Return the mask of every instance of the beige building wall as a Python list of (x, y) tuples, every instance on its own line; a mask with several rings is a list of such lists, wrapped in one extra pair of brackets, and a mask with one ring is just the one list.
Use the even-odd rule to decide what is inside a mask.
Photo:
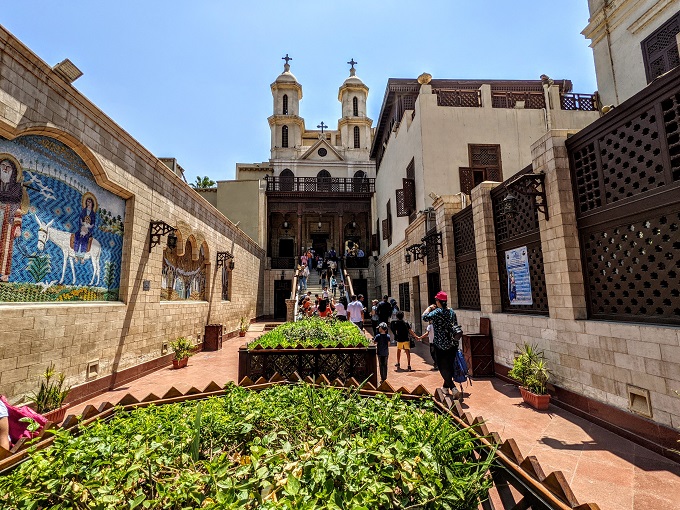
[[(43, 303), (39, 304), (0, 303), (0, 391), (14, 401), (36, 389), (38, 377), (51, 362), (57, 370), (66, 374), (68, 383), (81, 389), (85, 383), (95, 385), (101, 380), (103, 389), (116, 382), (115, 376), (163, 357), (162, 345), (182, 335), (196, 342), (202, 341), (205, 324), (222, 323), (227, 332), (236, 330), (241, 316), (253, 318), (261, 314), (264, 251), (248, 236), (197, 194), (181, 179), (7, 31), (0, 27), (0, 50), (4, 57), (0, 70), (0, 135), (10, 140), (25, 134), (38, 134), (58, 139), (74, 150), (89, 167), (99, 185), (126, 199), (120, 302)], [(206, 253), (207, 299), (201, 302), (161, 302), (160, 295), (163, 248), (166, 240), (149, 251), (149, 222), (160, 219), (179, 228), (179, 238), (185, 240), (193, 236)], [(235, 267), (231, 275), (231, 301), (222, 301), (221, 268), (216, 268), (215, 253), (226, 248), (234, 255)], [(97, 360), (97, 374), (87, 379), (87, 363)]]
[(641, 42), (680, 10), (680, 0), (589, 0), (590, 19), (582, 34), (592, 41), (590, 45), (593, 51), (598, 88), (603, 105), (618, 105), (644, 88), (647, 84), (641, 46)]
[(265, 210), (264, 181), (253, 180), (238, 181), (218, 181), (215, 207), (234, 223), (238, 223), (238, 227), (248, 236), (257, 241), (259, 246), (265, 248), (263, 225), (265, 220)]

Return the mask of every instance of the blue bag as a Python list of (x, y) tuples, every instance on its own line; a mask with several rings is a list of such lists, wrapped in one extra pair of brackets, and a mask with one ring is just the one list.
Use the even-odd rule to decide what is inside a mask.
[(454, 381), (461, 384), (467, 380), (469, 385), (471, 384), (471, 380), (468, 374), (468, 367), (462, 352), (457, 349), (456, 354), (454, 368), (454, 373), (453, 377)]

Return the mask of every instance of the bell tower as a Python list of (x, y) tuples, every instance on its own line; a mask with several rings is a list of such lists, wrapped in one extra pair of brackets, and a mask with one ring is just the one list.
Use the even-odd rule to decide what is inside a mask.
[(357, 62), (352, 59), (347, 63), (351, 65), (350, 74), (339, 89), (338, 99), (342, 106), (342, 117), (338, 123), (341, 136), (341, 143), (349, 159), (367, 159), (372, 142), (372, 135), (371, 126), (373, 121), (366, 116), (366, 105), (369, 88), (356, 76), (355, 66)]
[(271, 131), (271, 159), (293, 158), (302, 143), (302, 133), (304, 129), (304, 121), (299, 115), (299, 103), (302, 98), (302, 88), (295, 77), (290, 71), (289, 61), (293, 59), (287, 55), (281, 59), (285, 60), (284, 70), (271, 85), (273, 100), (273, 113), (268, 119)]

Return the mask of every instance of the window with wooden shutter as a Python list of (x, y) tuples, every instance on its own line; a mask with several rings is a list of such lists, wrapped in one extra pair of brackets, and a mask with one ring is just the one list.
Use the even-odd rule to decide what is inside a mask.
[(386, 208), (387, 208), (387, 233), (388, 231), (387, 238), (388, 246), (392, 244), (392, 231), (393, 225), (392, 218), (391, 205), (390, 200), (388, 200)]
[(488, 168), (462, 167), (459, 168), (460, 186), (461, 192), (469, 195), (471, 194), (471, 190), (484, 181), (497, 181), (498, 172)]
[(415, 187), (415, 180), (408, 178), (404, 178), (402, 182), (403, 182), (404, 199), (404, 205), (406, 209), (410, 211), (414, 211), (416, 206)]
[(400, 310), (406, 312), (410, 312), (410, 291), (409, 284), (410, 283), (407, 282), (399, 284), (399, 306)]
[[(405, 200), (408, 208), (409, 206), (411, 210), (409, 216), (409, 225), (417, 218), (416, 205), (415, 176), (415, 162), (413, 157), (406, 169), (406, 179), (404, 182), (403, 187), (405, 191)], [(410, 181), (407, 185), (406, 180)]]
[(386, 241), (389, 237), (389, 219), (385, 218), (387, 219), (382, 220), (382, 239)]
[(680, 65), (680, 58), (676, 36), (680, 31), (680, 13), (677, 13), (649, 36), (641, 43), (647, 81), (649, 83), (659, 76)]
[(469, 144), (469, 166), (475, 168), (487, 168), (487, 178), (493, 178), (493, 181), (502, 182), (502, 169), (500, 145), (494, 144)]
[(405, 194), (404, 189), (395, 189), (396, 199), (396, 203), (397, 217), (402, 217), (409, 216), (410, 210), (406, 208), (405, 203)]

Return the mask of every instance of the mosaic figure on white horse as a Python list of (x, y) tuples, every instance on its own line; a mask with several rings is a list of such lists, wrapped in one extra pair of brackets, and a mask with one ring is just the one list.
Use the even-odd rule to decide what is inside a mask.
[(44, 251), (47, 242), (50, 241), (56, 245), (62, 250), (63, 256), (62, 275), (59, 284), (63, 284), (67, 263), (70, 263), (72, 274), (72, 284), (76, 286), (76, 274), (74, 266), (74, 260), (83, 262), (87, 260), (91, 260), (93, 268), (93, 274), (89, 286), (92, 286), (96, 279), (96, 285), (99, 285), (100, 279), (100, 267), (101, 245), (96, 239), (92, 239), (91, 247), (86, 253), (76, 253), (71, 246), (71, 241), (72, 233), (52, 228), (53, 219), (46, 223), (44, 223), (34, 214), (39, 227), (38, 234), (38, 252)]

